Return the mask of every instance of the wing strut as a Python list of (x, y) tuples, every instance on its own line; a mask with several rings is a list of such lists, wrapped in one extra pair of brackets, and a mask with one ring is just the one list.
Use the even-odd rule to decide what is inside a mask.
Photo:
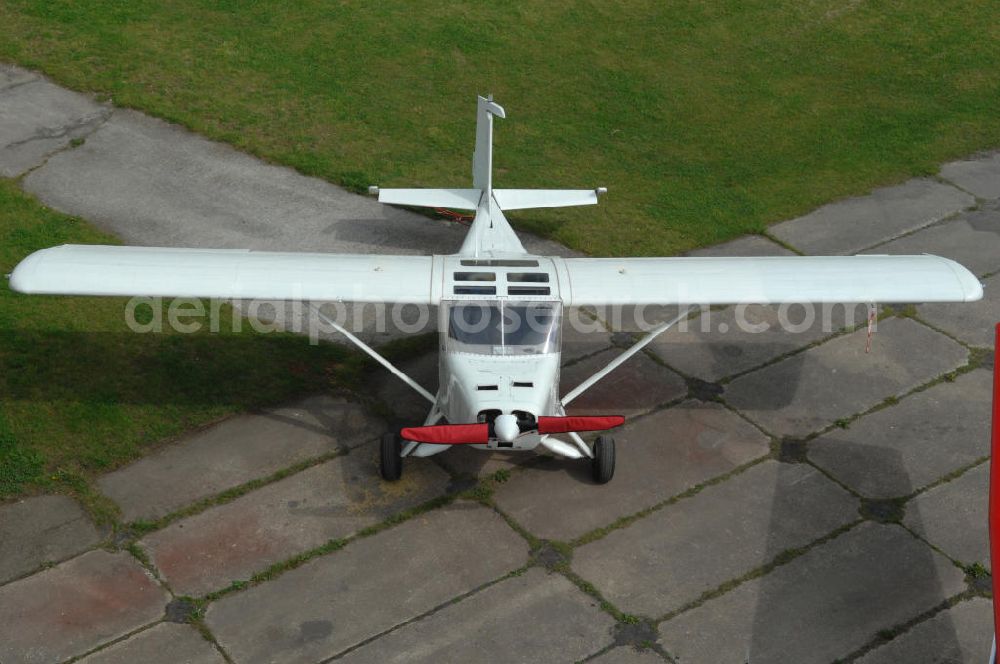
[(564, 408), (569, 403), (627, 360), (665, 331), (688, 316), (691, 307), (684, 307), (678, 316), (673, 319), (663, 323), (654, 328), (635, 344), (608, 363), (605, 367), (588, 378), (562, 398), (561, 403)]
[(399, 369), (367, 344), (330, 318), (323, 314), (319, 307), (312, 303), (308, 304), (321, 320), (329, 325), (378, 362), (433, 404), (437, 405), (435, 397), (410, 377)]

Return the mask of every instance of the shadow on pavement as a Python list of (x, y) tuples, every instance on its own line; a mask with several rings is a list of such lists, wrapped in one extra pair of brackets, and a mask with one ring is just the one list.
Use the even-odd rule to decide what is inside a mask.
[[(774, 569), (757, 581), (752, 627), (745, 646), (752, 664), (793, 661), (802, 664), (830, 664), (879, 639), (893, 636), (893, 630), (935, 608), (956, 591), (954, 578), (950, 579), (951, 590), (946, 590), (942, 572), (949, 575), (953, 569), (947, 560), (904, 530), (897, 522), (902, 519), (904, 507), (894, 500), (863, 501), (860, 511), (868, 520)], [(898, 450), (855, 445), (858, 461), (905, 474)], [(944, 613), (939, 638), (924, 662), (954, 661), (941, 658), (960, 651), (957, 635), (948, 615)], [(810, 511), (823, 510), (824, 505), (808, 503), (808, 496), (790, 497), (796, 486), (779, 483), (786, 495), (776, 494), (774, 501), (804, 500), (799, 509)], [(789, 555), (775, 539), (780, 525), (771, 521), (766, 558), (770, 560)], [(792, 464), (781, 464), (782, 472), (790, 472)], [(849, 445), (840, 443), (850, 455)]]

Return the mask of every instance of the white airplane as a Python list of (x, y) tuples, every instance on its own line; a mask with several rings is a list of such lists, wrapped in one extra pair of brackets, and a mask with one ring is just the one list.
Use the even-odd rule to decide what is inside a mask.
[[(528, 254), (502, 212), (510, 210), (596, 204), (604, 189), (566, 190), (496, 189), (492, 181), (492, 134), (494, 117), (505, 118), (504, 110), (491, 99), (479, 97), (471, 189), (370, 189), (382, 203), (476, 211), (458, 254), (421, 256), (290, 253), (238, 250), (66, 245), (37, 251), (21, 261), (10, 277), (11, 289), (24, 293), (84, 295), (409, 303), (440, 306), (440, 361), (438, 394), (427, 391), (361, 340), (313, 307), (319, 316), (427, 399), (431, 405), (423, 424), (383, 436), (381, 447), (381, 474), (387, 481), (400, 478), (404, 456), (428, 457), (461, 443), (485, 450), (533, 450), (539, 446), (558, 456), (590, 460), (596, 483), (609, 482), (615, 470), (615, 439), (602, 434), (589, 446), (578, 432), (607, 430), (623, 423), (623, 416), (567, 417), (564, 407), (686, 315), (688, 306), (745, 303), (782, 303), (969, 302), (982, 298), (982, 286), (975, 276), (955, 261), (935, 256), (889, 256), (593, 258), (561, 258)], [(558, 393), (562, 311), (571, 305), (681, 305), (680, 315), (654, 328), (606, 366), (562, 397)]]

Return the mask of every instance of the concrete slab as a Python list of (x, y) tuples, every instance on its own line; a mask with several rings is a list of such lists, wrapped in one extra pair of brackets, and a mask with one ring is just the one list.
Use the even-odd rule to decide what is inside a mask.
[(562, 325), (562, 363), (570, 363), (608, 348), (612, 345), (611, 335), (600, 321), (595, 320), (578, 308), (571, 308), (564, 313)]
[(771, 226), (769, 230), (773, 236), (807, 254), (852, 254), (900, 235), (926, 226), (976, 204), (974, 197), (954, 187), (926, 178), (917, 178), (894, 186), (877, 189), (865, 196), (850, 198), (826, 205), (804, 216)]
[[(862, 329), (829, 341), (737, 379), (727, 386), (723, 399), (773, 434), (779, 436), (801, 437), (823, 429), (838, 420), (869, 409), (891, 396), (898, 396), (966, 363), (967, 351), (954, 341), (910, 319), (891, 318), (880, 322), (870, 355), (865, 353), (866, 330)], [(918, 357), (912, 352), (915, 348), (922, 349)]]
[(603, 596), (625, 613), (656, 617), (678, 610), (731, 579), (738, 578), (774, 559), (781, 552), (805, 545), (858, 518), (858, 501), (809, 465), (766, 461), (720, 484), (708, 487), (694, 496), (677, 502), (574, 552), (572, 567), (581, 577), (593, 583)]
[(147, 550), (153, 563), (176, 594), (198, 596), (224, 587), (234, 580), (245, 580), (269, 566), (337, 538), (345, 537), (401, 511), (414, 507), (444, 493), (449, 480), (446, 473), (430, 460), (416, 460), (408, 464), (402, 480), (394, 483), (382, 482), (378, 472), (378, 450), (374, 444), (303, 471), (195, 516), (177, 522), (143, 539), (140, 544)]
[[(657, 407), (685, 396), (688, 391), (685, 381), (679, 375), (652, 359), (644, 353), (638, 353), (617, 369), (609, 374), (569, 404), (566, 409), (568, 415), (593, 414), (616, 414), (632, 416), (647, 412)], [(595, 373), (600, 370), (621, 353), (624, 349), (609, 349), (563, 368), (560, 377), (560, 394), (565, 395)]]
[(69, 91), (29, 72), (6, 65), (0, 75), (0, 177), (16, 177), (43, 163), (48, 156), (69, 145), (73, 139), (87, 136), (103, 123), (111, 113), (111, 108), (97, 103), (90, 97)]
[(197, 501), (258, 478), (266, 477), (284, 468), (329, 453), (373, 441), (385, 430), (385, 424), (370, 415), (361, 405), (339, 398), (316, 395), (285, 407), (234, 417), (182, 439), (126, 467), (101, 477), (97, 483), (101, 491), (116, 502), (122, 510), (123, 520), (156, 519)]
[(965, 565), (978, 562), (991, 569), (989, 553), (988, 526), (989, 463), (983, 463), (957, 478), (936, 487), (916, 497), (908, 503), (904, 524), (936, 546), (949, 556)]
[(45, 563), (58, 562), (94, 546), (100, 541), (100, 533), (78, 504), (69, 497), (52, 495), (32, 497), (0, 506), (0, 584), (38, 569)]
[(521, 575), (507, 579), (472, 596), (447, 606), (423, 619), (408, 624), (349, 653), (338, 661), (354, 664), (431, 663), (505, 662), (540, 663), (577, 661), (611, 642), (614, 618), (600, 610), (596, 601), (579, 590), (563, 576), (534, 568)]
[[(960, 215), (956, 218), (937, 224), (865, 251), (866, 254), (913, 255), (928, 253), (943, 256), (957, 261), (979, 276), (995, 272), (1000, 268), (1000, 210), (977, 209)], [(963, 308), (953, 304), (953, 308)]]
[(497, 489), (495, 499), (499, 507), (535, 536), (566, 541), (652, 506), (710, 479), (726, 473), (769, 452), (769, 441), (762, 433), (719, 404), (688, 401), (627, 424), (615, 434), (617, 446), (617, 466), (614, 481), (602, 486), (594, 485), (590, 477), (590, 461), (548, 460), (519, 472)]
[(1000, 198), (1000, 151), (977, 158), (953, 162), (943, 165), (940, 171), (940, 176), (981, 198)]
[(168, 623), (160, 623), (125, 640), (108, 647), (80, 660), (80, 664), (225, 664), (225, 660), (212, 644), (201, 636), (195, 629), (187, 625)]
[(613, 649), (598, 657), (591, 660), (587, 660), (587, 664), (662, 664), (665, 660), (653, 651), (649, 650), (638, 650), (630, 646), (621, 646)]
[(699, 316), (665, 332), (650, 344), (650, 351), (669, 365), (688, 375), (712, 382), (747, 371), (829, 336), (843, 329), (867, 321), (867, 305), (813, 304), (772, 306), (751, 304), (702, 311)]
[[(392, 416), (394, 426), (418, 426), (423, 424), (431, 406), (429, 401), (393, 374), (379, 368), (379, 372), (374, 382), (377, 397), (387, 406)], [(438, 390), (439, 355), (435, 350), (421, 356), (399, 363), (399, 368), (432, 394), (436, 394)]]
[(148, 245), (223, 247), (258, 249), (394, 253), (418, 253), (428, 246), (439, 246), (442, 253), (452, 253), (459, 245), (465, 230), (452, 222), (430, 220), (379, 204), (374, 199), (357, 196), (321, 180), (300, 175), (291, 169), (269, 165), (229, 146), (207, 140), (180, 127), (132, 111), (116, 110), (113, 116), (78, 149), (60, 155), (27, 178), (24, 186), (51, 207), (93, 220), (99, 226), (120, 236), (127, 244)]
[(994, 347), (995, 325), (1000, 319), (1000, 274), (983, 279), (984, 297), (980, 301), (958, 305), (941, 303), (921, 305), (917, 307), (917, 314), (920, 319), (970, 345), (988, 348)]
[(465, 446), (453, 446), (455, 447), (436, 456), (435, 460), (451, 472), (456, 474), (474, 478), (483, 478), (494, 475), (498, 470), (510, 470), (533, 462), (539, 454), (545, 454), (545, 450), (539, 450), (528, 452), (512, 452), (472, 449)]
[(95, 550), (38, 574), (0, 587), (0, 661), (9, 662), (49, 664), (82, 654), (102, 644), (123, 636), (160, 618), (170, 597), (130, 554)]
[(280, 661), (284, 664), (311, 663), (328, 658), (500, 577), (527, 562), (528, 546), (494, 511), (472, 503), (462, 502), (415, 518), (376, 535), (353, 542), (343, 549), (312, 561), (265, 584), (226, 597), (208, 607), (205, 620), (225, 650), (240, 664)]
[(758, 235), (746, 235), (724, 243), (687, 252), (687, 256), (721, 256), (728, 257), (751, 256), (769, 256), (796, 255), (792, 251), (764, 236)]
[(987, 370), (977, 370), (958, 377), (954, 382), (944, 382), (905, 398), (897, 405), (869, 414), (854, 422), (846, 429), (835, 429), (813, 441), (809, 447), (809, 459), (864, 496), (872, 498), (891, 498), (909, 495), (951, 473), (989, 455), (992, 373)]
[[(598, 306), (593, 308), (597, 316), (614, 332), (627, 332), (640, 336), (656, 327), (661, 323), (674, 320), (680, 313), (680, 307), (676, 305), (633, 305), (609, 306)], [(624, 337), (618, 336), (618, 344), (623, 350), (628, 346)], [(697, 307), (692, 312), (697, 312)]]
[(988, 599), (975, 597), (944, 611), (917, 625), (888, 643), (879, 647), (857, 660), (857, 664), (896, 664), (903, 662), (910, 664), (969, 664), (983, 662), (988, 655), (993, 633), (992, 605)]
[(786, 661), (798, 664), (828, 663), (851, 653), (874, 639), (879, 631), (902, 624), (964, 589), (963, 574), (954, 565), (897, 526), (873, 524), (869, 521), (764, 576), (742, 584), (734, 590), (660, 625), (661, 643), (680, 662), (687, 664), (750, 661), (771, 662)]

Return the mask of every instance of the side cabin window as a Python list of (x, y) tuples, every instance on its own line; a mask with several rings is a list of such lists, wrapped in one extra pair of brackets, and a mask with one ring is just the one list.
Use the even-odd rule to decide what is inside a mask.
[(558, 352), (561, 315), (561, 303), (540, 301), (508, 301), (496, 302), (457, 301), (442, 303), (446, 318), (442, 330), (445, 334), (445, 350), (493, 355), (532, 355)]

